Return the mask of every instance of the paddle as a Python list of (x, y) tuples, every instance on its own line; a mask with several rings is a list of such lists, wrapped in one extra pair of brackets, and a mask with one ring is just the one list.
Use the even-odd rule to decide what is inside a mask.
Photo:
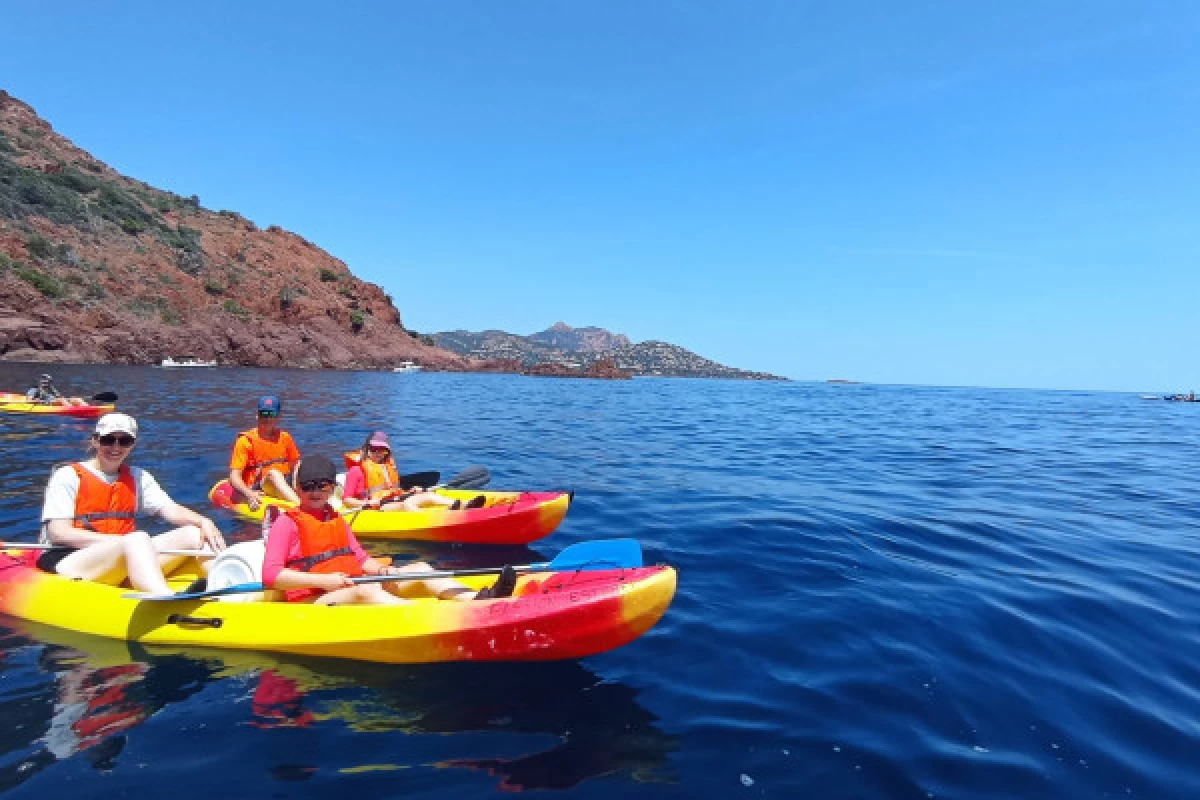
[[(518, 571), (525, 572), (600, 570), (642, 567), (643, 562), (640, 544), (631, 538), (581, 542), (567, 547), (551, 561), (513, 567)], [(239, 584), (217, 589), (168, 595), (133, 592), (122, 594), (124, 598), (153, 601), (192, 600), (232, 594), (260, 592), (267, 588), (261, 582)], [(352, 583), (384, 582), (499, 574), (503, 567), (401, 573), (393, 575), (364, 576), (352, 579)]]
[[(35, 550), (77, 550), (71, 546), (30, 543), (0, 542), (0, 549)], [(158, 551), (158, 555), (177, 555), (201, 558), (213, 558), (218, 554), (209, 550), (185, 550), (167, 549)]]
[(431, 486), (437, 484), (440, 479), (440, 472), (436, 471), (426, 471), (399, 476), (399, 486), (404, 489), (419, 486)]

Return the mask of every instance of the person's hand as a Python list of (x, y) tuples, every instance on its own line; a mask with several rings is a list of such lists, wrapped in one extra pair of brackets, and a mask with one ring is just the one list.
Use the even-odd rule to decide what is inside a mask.
[(206, 546), (214, 552), (220, 552), (226, 548), (226, 544), (222, 533), (210, 519), (206, 518), (202, 518), (199, 527), (202, 538), (202, 546)]
[(262, 504), (260, 493), (255, 490), (249, 490), (246, 494), (246, 502), (251, 511), (257, 511)]
[(326, 591), (334, 591), (338, 589), (349, 587), (354, 585), (351, 579), (346, 573), (339, 572), (325, 574), (320, 576), (320, 587)]

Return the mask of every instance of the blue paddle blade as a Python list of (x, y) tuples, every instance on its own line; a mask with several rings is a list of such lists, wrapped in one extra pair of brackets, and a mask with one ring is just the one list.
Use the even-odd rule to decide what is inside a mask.
[(580, 542), (567, 547), (547, 565), (550, 570), (589, 570), (627, 568), (635, 568), (643, 566), (643, 558), (640, 544), (632, 538)]

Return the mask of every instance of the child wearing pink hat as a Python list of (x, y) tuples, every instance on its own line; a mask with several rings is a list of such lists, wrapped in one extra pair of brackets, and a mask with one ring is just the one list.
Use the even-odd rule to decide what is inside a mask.
[(392, 453), (389, 438), (384, 431), (375, 431), (369, 435), (364, 443), (357, 463), (350, 467), (347, 473), (343, 493), (343, 505), (350, 508), (365, 508), (389, 511), (412, 511), (430, 507), (441, 507), (451, 510), (481, 507), (487, 500), (482, 496), (473, 499), (464, 506), (461, 501), (452, 499), (418, 486), (404, 489), (400, 486), (399, 475)]

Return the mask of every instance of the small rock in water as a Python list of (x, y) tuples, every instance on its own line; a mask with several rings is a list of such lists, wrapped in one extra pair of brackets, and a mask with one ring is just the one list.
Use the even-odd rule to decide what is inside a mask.
[(754, 785), (754, 779), (748, 775), (744, 773), (740, 775), (740, 780), (743, 786), (748, 787)]

